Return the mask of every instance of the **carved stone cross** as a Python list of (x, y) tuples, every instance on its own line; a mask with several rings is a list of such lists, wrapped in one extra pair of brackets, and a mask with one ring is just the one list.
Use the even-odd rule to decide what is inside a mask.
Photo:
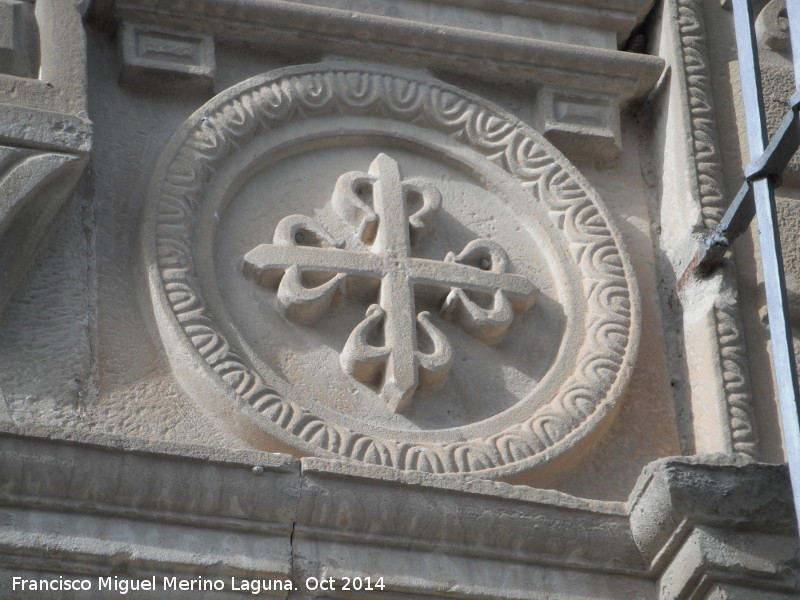
[[(510, 262), (504, 249), (489, 239), (471, 240), (457, 256), (450, 251), (442, 262), (412, 256), (412, 249), (422, 234), (431, 227), (441, 206), (441, 194), (432, 185), (417, 179), (403, 180), (397, 162), (385, 154), (379, 154), (366, 172), (349, 172), (338, 178), (332, 200), (336, 213), (351, 225), (369, 251), (344, 249), (345, 243), (337, 241), (315, 220), (301, 215), (287, 216), (277, 224), (272, 243), (259, 245), (244, 256), (244, 274), (265, 286), (277, 286), (278, 307), (288, 319), (308, 325), (326, 313), (336, 292), (345, 282), (363, 296), (376, 287), (378, 302), (368, 307), (365, 318), (352, 330), (340, 356), (340, 365), (347, 374), (364, 383), (380, 383), (380, 395), (394, 411), (402, 411), (418, 386), (432, 386), (445, 382), (453, 360), (453, 348), (443, 332), (431, 321), (429, 311), (416, 312), (416, 300), (422, 290), (434, 290), (445, 296), (440, 309), (442, 315), (460, 324), (469, 334), (490, 345), (499, 341), (517, 314), (529, 309), (535, 301), (538, 291), (529, 278), (506, 272)], [(427, 336), (433, 349), (429, 353), (419, 350), (419, 334)], [(490, 306), (484, 307), (472, 298), (475, 293), (491, 297)]]

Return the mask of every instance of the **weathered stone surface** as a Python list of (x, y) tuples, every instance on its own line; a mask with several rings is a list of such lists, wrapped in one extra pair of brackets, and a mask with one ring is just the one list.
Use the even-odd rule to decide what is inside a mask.
[[(120, 575), (130, 578), (185, 572), (188, 567), (195, 576), (284, 578), (291, 575), (291, 535), (299, 489), (296, 464), (284, 457), (248, 454), (226, 454), (203, 448), (181, 447), (182, 454), (167, 458), (175, 449), (166, 444), (144, 444), (132, 440), (95, 437), (95, 445), (76, 445), (58, 441), (42, 442), (52, 431), (37, 430), (38, 440), (6, 435), (3, 440), (2, 497), (4, 520), (10, 525), (1, 536), (5, 556), (28, 557), (18, 565), (46, 562), (39, 569), (73, 571), (81, 560), (91, 563), (89, 574)], [(29, 503), (35, 498), (36, 509), (20, 509), (19, 502)], [(108, 592), (99, 592), (97, 583), (92, 598), (107, 597)], [(10, 579), (4, 577), (3, 590), (8, 593)]]
[(43, 152), (5, 146), (0, 146), (0, 184), (3, 188), (3, 196), (0, 202), (0, 272), (4, 276), (0, 283), (0, 309), (5, 305), (14, 289), (29, 268), (49, 230), (49, 225), (71, 192), (86, 163), (82, 157), (63, 153)]
[[(712, 457), (664, 460), (647, 468), (628, 503), (588, 501), (553, 492), (474, 479), (452, 478), (318, 459), (297, 460), (258, 452), (227, 452), (206, 448), (82, 434), (59, 440), (57, 431), (41, 429), (24, 434), (6, 424), (2, 436), (0, 503), (8, 526), (0, 537), (6, 558), (43, 560), (42, 572), (86, 573), (91, 578), (117, 572), (128, 578), (190, 568), (194, 578), (288, 578), (298, 585), (291, 598), (331, 597), (305, 586), (306, 578), (382, 576), (388, 597), (420, 596), (528, 598), (537, 593), (560, 598), (699, 598), (737, 581), (757, 590), (766, 584), (776, 596), (797, 593), (800, 580), (791, 560), (797, 547), (791, 506), (786, 502), (788, 481), (785, 468)], [(20, 508), (22, 501), (36, 508)]]
[[(52, 221), (71, 194), (87, 162), (86, 152), (90, 149), (91, 127), (86, 116), (85, 90), (80, 87), (85, 82), (86, 60), (83, 28), (75, 2), (52, 2), (45, 0), (35, 5), (30, 1), (4, 0), (0, 5), (0, 155), (0, 301), (1, 312), (47, 239)], [(52, 18), (59, 18), (58, 31), (54, 31)]]
[(756, 18), (755, 30), (758, 41), (773, 50), (786, 50), (790, 43), (789, 30), (785, 0), (770, 0), (761, 10)]
[[(6, 138), (6, 128), (20, 128), (20, 138), (27, 139), (29, 135), (38, 138), (71, 133), (70, 128), (80, 123), (83, 130), (87, 129), (86, 80), (86, 55), (85, 32), (82, 22), (86, 4), (80, 0), (37, 0), (34, 4), (35, 24), (39, 32), (39, 41), (31, 43), (39, 45), (39, 65), (28, 78), (5, 74), (0, 68), (0, 103), (3, 111), (24, 108), (28, 114), (38, 114), (42, 120), (36, 122), (18, 121), (14, 119), (0, 119), (0, 133)], [(31, 4), (26, 0), (17, 0), (17, 4)]]
[[(766, 117), (768, 130), (773, 135), (790, 109), (790, 99), (795, 89), (792, 65), (780, 66), (769, 64), (765, 64), (761, 67), (763, 84), (766, 91), (764, 95)], [(796, 185), (800, 178), (800, 159), (795, 154), (784, 173), (784, 179), (787, 183)]]
[[(131, 598), (161, 597), (162, 578), (181, 577), (225, 588), (162, 594), (195, 599), (252, 597), (237, 581), (272, 582), (262, 597), (307, 598), (783, 599), (798, 596), (797, 535), (785, 467), (755, 462), (783, 460), (753, 240), (739, 239), (735, 258), (709, 276), (678, 281), (706, 232), (717, 226), (746, 161), (730, 16), (711, 0), (580, 0), (374, 0), (0, 0), (0, 598), (108, 598), (99, 578), (123, 582), (159, 581), (155, 591), (130, 591)], [(784, 111), (790, 62), (780, 0), (761, 2), (757, 26), (771, 123)], [(789, 172), (779, 202), (790, 296), (797, 299), (795, 182)], [(20, 592), (13, 579), (86, 578), (97, 583), (89, 592)], [(385, 589), (343, 589), (344, 578), (377, 584)], [(311, 583), (338, 579), (335, 591)]]
[(27, 0), (3, 0), (0, 4), (0, 72), (21, 77), (36, 77), (39, 64), (38, 29), (34, 13), (33, 3)]

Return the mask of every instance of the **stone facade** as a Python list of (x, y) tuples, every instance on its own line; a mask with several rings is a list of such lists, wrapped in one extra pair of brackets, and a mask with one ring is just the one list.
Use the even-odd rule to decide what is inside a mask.
[[(488, 0), (192, 0), (0, 0), (0, 558), (0, 598), (240, 598), (257, 594), (281, 598), (789, 599), (800, 592), (797, 531), (781, 443), (754, 239), (743, 239), (715, 273), (678, 282), (706, 233), (716, 226), (741, 178), (744, 157), (731, 15), (714, 0)], [(761, 9), (758, 27), (771, 113), (780, 114), (789, 65), (779, 0)], [(791, 298), (797, 295), (795, 176), (791, 166), (780, 199)]]

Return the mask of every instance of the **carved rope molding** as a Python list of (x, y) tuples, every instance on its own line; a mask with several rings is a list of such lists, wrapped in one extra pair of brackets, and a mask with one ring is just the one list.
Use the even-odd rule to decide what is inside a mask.
[[(629, 260), (620, 247), (619, 236), (599, 201), (570, 165), (536, 132), (487, 102), (436, 80), (417, 80), (383, 71), (318, 65), (287, 68), (253, 78), (211, 100), (181, 127), (163, 153), (152, 181), (143, 234), (144, 257), (156, 315), (212, 369), (217, 383), (235, 395), (234, 403), (252, 408), (299, 447), (313, 453), (330, 454), (401, 469), (435, 472), (476, 472), (493, 475), (529, 468), (557, 456), (588, 434), (615, 405), (629, 379), (638, 344), (638, 297)], [(291, 399), (279, 396), (233, 350), (205, 306), (193, 262), (191, 216), (201, 206), (203, 190), (216, 169), (247, 140), (290, 123), (318, 117), (355, 114), (378, 114), (444, 133), (473, 149), (514, 177), (531, 194), (531, 201), (543, 203), (566, 242), (582, 278), (586, 304), (585, 339), (572, 372), (553, 399), (526, 420), (488, 437), (443, 445), (409, 443), (362, 434), (316, 416)]]
[[(702, 6), (698, 0), (672, 0), (678, 18), (672, 20), (680, 41), (680, 50), (683, 67), (681, 82), (688, 109), (690, 136), (688, 159), (693, 166), (695, 195), (700, 204), (703, 226), (708, 230), (715, 229), (727, 207), (718, 139), (716, 133), (717, 123), (713, 103), (713, 94), (709, 69), (710, 61), (707, 46)], [(746, 348), (742, 323), (737, 307), (725, 298), (720, 289), (720, 296), (714, 304), (713, 315), (716, 331), (720, 370), (727, 406), (731, 452), (756, 457), (758, 443), (755, 425)], [(737, 282), (735, 273), (731, 272), (723, 284), (735, 304)]]

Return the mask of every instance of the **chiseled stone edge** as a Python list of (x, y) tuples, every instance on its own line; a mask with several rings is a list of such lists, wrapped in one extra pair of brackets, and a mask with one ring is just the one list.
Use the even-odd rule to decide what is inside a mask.
[(797, 545), (791, 537), (781, 533), (743, 532), (706, 526), (697, 526), (687, 536), (677, 553), (659, 576), (658, 583), (658, 600), (672, 600), (678, 598), (682, 600), (795, 600), (800, 592), (800, 581), (798, 577), (795, 556)]
[(15, 145), (81, 154), (89, 154), (92, 144), (92, 123), (86, 116), (0, 103), (0, 114), (4, 115), (0, 122), (0, 144)]
[[(787, 468), (721, 455), (665, 458), (646, 466), (627, 503), (584, 500), (559, 493), (465, 477), (404, 472), (338, 460), (304, 459), (252, 451), (233, 452), (203, 447), (37, 427), (19, 428), (10, 423), (0, 423), (0, 512), (60, 519), (59, 534), (46, 540), (28, 537), (10, 521), (1, 544), (3, 565), (28, 565), (45, 572), (53, 568), (62, 573), (109, 574), (125, 555), (128, 577), (180, 571), (207, 576), (290, 577), (296, 582), (305, 576), (364, 570), (367, 557), (394, 553), (454, 565), (453, 560), (466, 560), (460, 568), (477, 568), (488, 586), (500, 584), (486, 578), (509, 569), (525, 569), (533, 583), (547, 580), (548, 569), (563, 576), (603, 577), (624, 587), (626, 580), (659, 581), (661, 600), (688, 597), (698, 582), (685, 574), (702, 574), (704, 585), (734, 579), (756, 590), (800, 591), (800, 573), (794, 560), (798, 545)], [(271, 554), (270, 572), (240, 571), (223, 557), (207, 562), (215, 550), (153, 544), (152, 530), (158, 527), (189, 527), (202, 536), (259, 538)], [(399, 564), (386, 594), (417, 591), (421, 582), (402, 575), (404, 567)], [(103, 519), (109, 532), (126, 532), (120, 538), (94, 538), (80, 525), (90, 519)], [(473, 597), (467, 589), (446, 591), (427, 581), (427, 597)], [(64, 544), (83, 530), (81, 552)], [(145, 543), (149, 557), (139, 561), (136, 552)]]
[[(692, 188), (699, 204), (703, 226), (710, 232), (717, 226), (728, 205), (723, 179), (710, 70), (710, 62), (705, 30), (703, 8), (699, 0), (670, 0), (670, 21), (679, 43), (680, 58), (684, 68), (679, 74), (679, 81), (685, 101), (688, 120), (689, 137), (686, 156), (693, 176)], [(730, 452), (756, 457), (758, 449), (758, 443), (743, 326), (736, 301), (737, 277), (731, 268), (722, 280), (711, 313), (714, 325), (718, 351), (713, 359), (718, 370), (727, 407)]]
[(90, 124), (87, 114), (86, 41), (83, 18), (88, 3), (80, 0), (37, 0), (36, 9), (42, 63), (37, 78), (16, 77), (0, 74), (0, 115), (0, 140), (4, 143), (17, 143), (70, 151), (87, 152), (90, 144)]
[[(632, 269), (615, 228), (601, 202), (574, 168), (535, 131), (486, 101), (437, 80), (411, 77), (388, 69), (319, 64), (282, 69), (247, 80), (212, 99), (184, 123), (163, 152), (153, 176), (142, 234), (144, 259), (156, 316), (169, 354), (173, 343), (194, 353), (214, 371), (221, 401), (230, 393), (273, 425), (270, 433), (313, 454), (320, 451), (406, 470), (438, 472), (477, 472), (491, 476), (536, 466), (562, 453), (582, 439), (613, 408), (628, 381), (637, 350), (639, 300)], [(203, 189), (217, 167), (241, 142), (297, 119), (349, 114), (376, 114), (429, 127), (459, 140), (516, 178), (549, 212), (551, 219), (560, 230), (582, 276), (587, 310), (584, 325), (587, 333), (572, 375), (568, 376), (553, 399), (527, 420), (488, 437), (444, 445), (406, 443), (357, 433), (312, 414), (292, 400), (280, 397), (255, 374), (229, 345), (205, 307), (192, 262), (192, 216), (202, 200)], [(261, 427), (254, 414), (247, 417), (255, 427)], [(177, 352), (179, 360), (185, 360), (184, 351)]]
[(299, 461), (287, 455), (254, 451), (230, 451), (204, 446), (67, 430), (46, 426), (19, 426), (10, 422), (0, 422), (0, 453), (3, 463), (0, 473), (0, 492), (6, 504), (12, 498), (35, 498), (40, 505), (60, 506), (67, 511), (80, 509), (89, 500), (95, 513), (113, 512), (118, 507), (134, 509), (142, 514), (163, 515), (160, 519), (183, 521), (205, 516), (212, 520), (231, 519), (273, 525), (277, 531), (290, 531), (294, 513), (285, 509), (299, 497)]
[[(10, 423), (0, 423), (0, 508), (11, 507), (71, 515), (90, 515), (135, 523), (140, 521), (269, 536), (286, 545), (301, 539), (386, 547), (406, 546), (476, 559), (501, 560), (588, 569), (610, 573), (643, 575), (644, 564), (629, 532), (625, 503), (582, 500), (561, 493), (462, 477), (400, 472), (394, 469), (327, 459), (295, 459), (285, 455), (248, 451), (231, 452), (206, 447), (39, 427), (18, 427)], [(147, 571), (146, 565), (131, 565), (131, 571)], [(104, 549), (97, 548), (97, 559), (102, 564)], [(8, 554), (14, 554), (14, 546), (3, 549)], [(475, 518), (478, 505), (484, 517)]]

